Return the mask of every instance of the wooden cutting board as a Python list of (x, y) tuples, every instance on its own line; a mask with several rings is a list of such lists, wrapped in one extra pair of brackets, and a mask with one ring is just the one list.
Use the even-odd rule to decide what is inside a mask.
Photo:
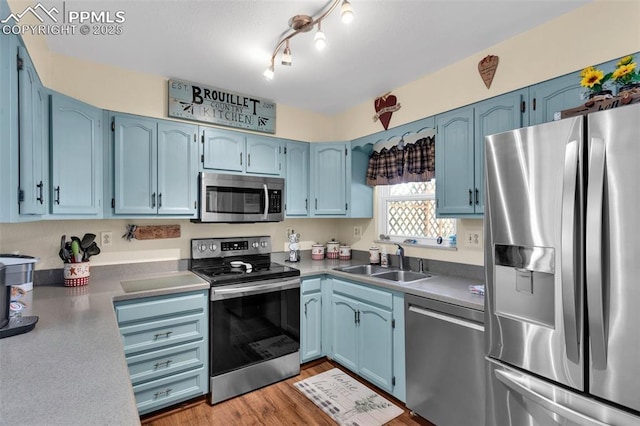
[(180, 225), (157, 225), (153, 226), (137, 226), (133, 234), (135, 239), (142, 240), (156, 239), (171, 238), (179, 238), (181, 235)]

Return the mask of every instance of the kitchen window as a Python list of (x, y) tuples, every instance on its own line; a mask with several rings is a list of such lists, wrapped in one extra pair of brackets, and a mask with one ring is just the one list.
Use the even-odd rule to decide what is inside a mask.
[(378, 233), (386, 235), (394, 242), (401, 242), (407, 239), (415, 239), (417, 244), (438, 246), (437, 237), (442, 237), (444, 241), (443, 245), (448, 247), (448, 237), (456, 233), (456, 219), (436, 219), (435, 178), (427, 182), (412, 182), (393, 185), (382, 185), (376, 187), (378, 203)]

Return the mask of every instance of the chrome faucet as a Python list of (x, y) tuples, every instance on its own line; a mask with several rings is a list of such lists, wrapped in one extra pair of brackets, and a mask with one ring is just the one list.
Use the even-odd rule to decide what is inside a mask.
[(398, 265), (400, 270), (404, 270), (405, 258), (404, 253), (404, 249), (398, 244), (396, 244), (398, 248), (397, 247), (396, 254), (399, 259), (399, 265)]
[(420, 258), (418, 260), (418, 272), (423, 273), (424, 271), (424, 267), (423, 260), (424, 259)]

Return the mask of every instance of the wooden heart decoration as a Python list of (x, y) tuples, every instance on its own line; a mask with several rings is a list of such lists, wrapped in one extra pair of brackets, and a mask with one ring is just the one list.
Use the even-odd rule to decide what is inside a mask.
[(478, 63), (478, 70), (488, 90), (490, 87), (493, 79), (498, 66), (499, 60), (499, 56), (489, 55), (484, 58)]
[(373, 118), (374, 123), (379, 119), (385, 130), (387, 130), (391, 119), (392, 113), (400, 109), (401, 105), (397, 103), (397, 98), (389, 92), (384, 95), (379, 97), (375, 99), (374, 106), (376, 114)]

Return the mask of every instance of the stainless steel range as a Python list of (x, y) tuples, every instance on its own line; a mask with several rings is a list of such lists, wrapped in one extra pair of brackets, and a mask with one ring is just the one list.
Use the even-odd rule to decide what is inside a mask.
[(300, 342), (300, 270), (271, 262), (271, 240), (269, 236), (252, 237), (191, 239), (190, 270), (211, 283), (210, 301), (210, 403), (214, 404), (264, 386), (298, 374), (300, 370), (299, 346)]

